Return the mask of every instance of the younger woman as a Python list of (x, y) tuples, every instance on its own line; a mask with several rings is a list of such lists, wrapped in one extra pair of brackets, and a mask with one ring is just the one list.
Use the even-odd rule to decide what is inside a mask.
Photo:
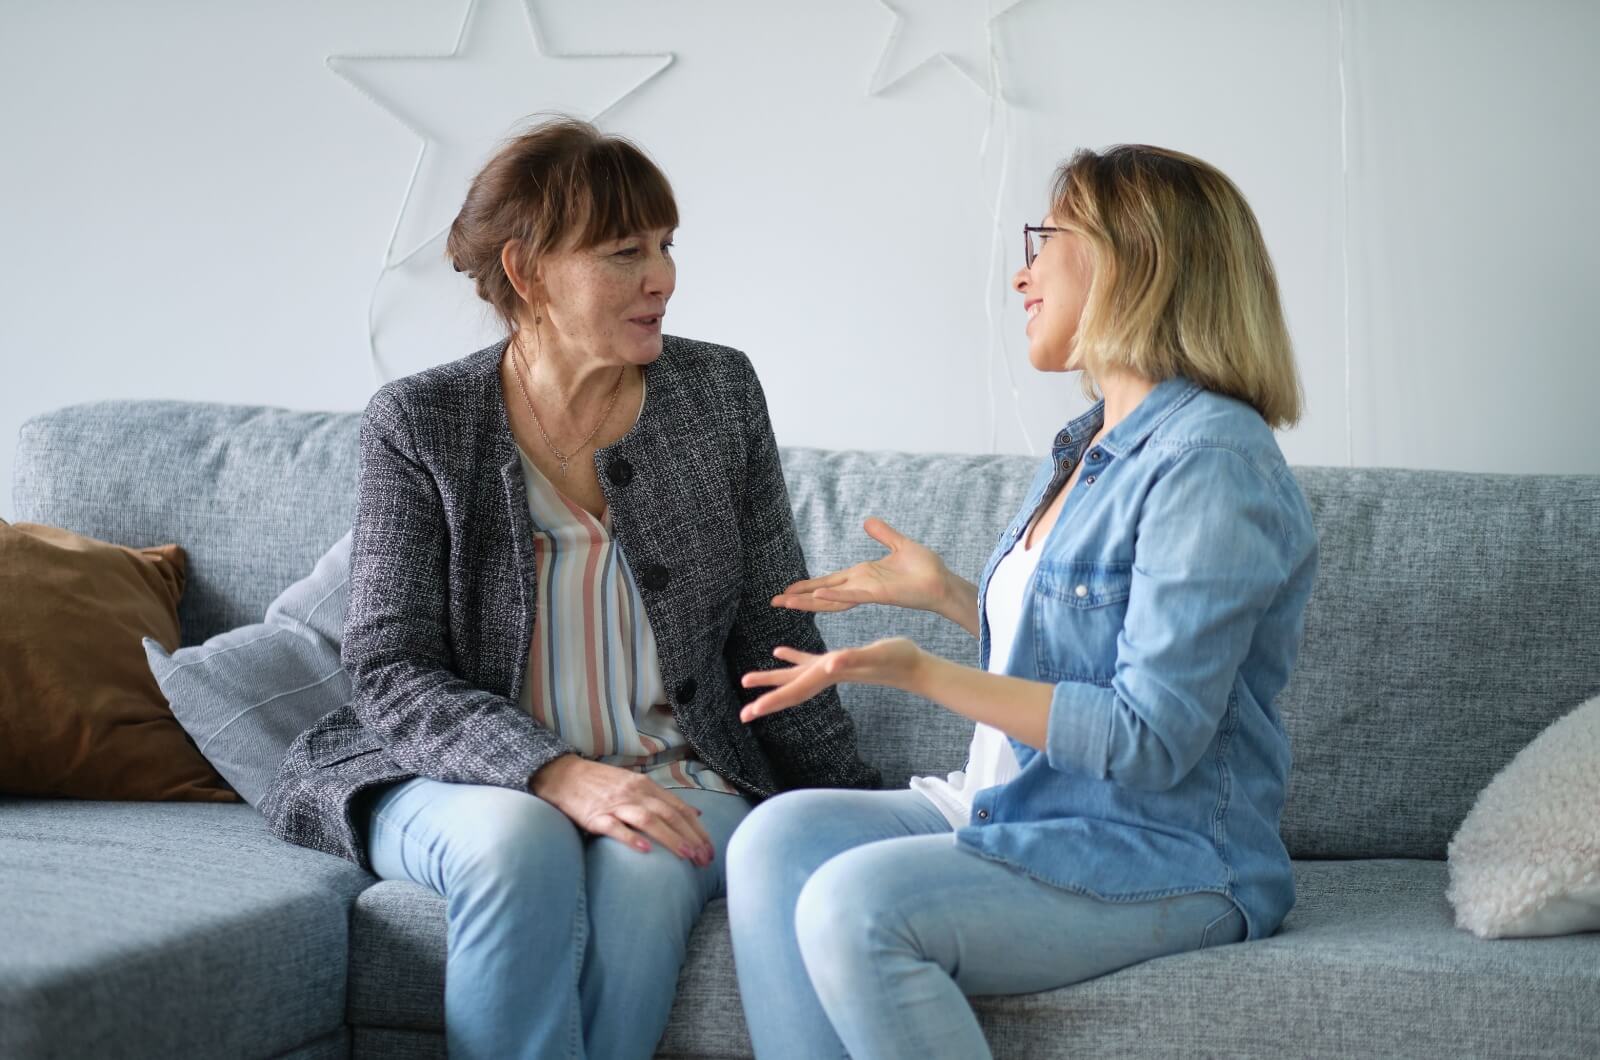
[(787, 587), (774, 606), (817, 613), (874, 603), (936, 611), (979, 638), (979, 670), (935, 658), (902, 637), (824, 654), (777, 648), (785, 667), (745, 675), (745, 686), (770, 689), (742, 712), (747, 721), (767, 718), (846, 680), (895, 686), (976, 721), (967, 770), (896, 792), (803, 791), (758, 806), (733, 837), (728, 868), (731, 929), (744, 1008), (758, 1057), (971, 1058), (990, 1055), (966, 996), (1055, 989), (1154, 957), (1272, 934), (1294, 903), (1290, 862), (1278, 832), (1291, 755), (1274, 700), (1290, 675), (1315, 574), (1316, 542), (1308, 507), (1272, 435), (1299, 417), (1299, 386), (1269, 258), (1250, 208), (1226, 176), (1192, 156), (1138, 145), (1098, 153), (1079, 151), (1058, 171), (1045, 224), (1025, 227), (1026, 262), (1012, 283), (1024, 297), (1030, 360), (1038, 371), (1079, 371), (1104, 400), (1062, 429), (976, 587), (948, 571), (936, 554), (874, 519), (866, 530), (891, 551), (884, 558)]

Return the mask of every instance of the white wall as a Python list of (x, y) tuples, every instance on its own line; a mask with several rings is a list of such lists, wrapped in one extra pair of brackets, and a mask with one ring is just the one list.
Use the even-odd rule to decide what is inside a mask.
[[(671, 176), (681, 200), (680, 279), (668, 330), (745, 348), (763, 376), (781, 443), (913, 450), (1036, 451), (1083, 402), (1073, 380), (1033, 376), (1025, 361), (1019, 301), (1003, 284), (1020, 262), (1019, 225), (1040, 215), (1052, 166), (1075, 146), (1141, 140), (1189, 150), (1223, 167), (1251, 197), (1274, 255), (1309, 397), (1309, 416), (1282, 440), (1292, 462), (1600, 474), (1591, 395), (1600, 390), (1600, 363), (1589, 326), (1600, 262), (1597, 198), (1600, 6), (1586, 1), (1304, 0), (1023, 0), (991, 24), (1006, 105), (996, 107), (957, 64), (985, 80), (981, 0), (890, 0), (905, 22), (876, 0), (530, 0), (546, 53), (670, 53), (673, 62), (599, 121), (642, 142)], [(0, 307), (0, 487), (10, 483), (16, 429), (26, 417), (68, 403), (113, 397), (162, 397), (359, 410), (378, 382), (367, 356), (369, 297), (376, 293), (377, 347), (392, 374), (466, 354), (491, 336), (466, 282), (442, 265), (436, 245), (389, 273), (381, 264), (421, 141), (327, 66), (329, 55), (449, 54), (467, 8), (460, 0), (205, 3), (0, 0)], [(371, 85), (442, 140), (435, 157), (459, 163), (423, 173), (408, 239), (461, 196), (450, 175), (521, 112), (604, 103), (661, 61), (554, 63), (537, 57), (516, 0), (478, 0), (482, 27), (512, 21), (456, 57), (399, 71), (360, 65)], [(947, 48), (877, 93), (868, 88)]]

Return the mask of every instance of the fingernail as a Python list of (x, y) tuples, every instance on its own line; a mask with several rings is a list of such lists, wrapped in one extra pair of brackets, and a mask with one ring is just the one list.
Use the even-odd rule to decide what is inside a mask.
[(650, 844), (646, 841), (641, 841), (636, 842), (636, 847), (643, 852), (649, 852), (651, 848)]

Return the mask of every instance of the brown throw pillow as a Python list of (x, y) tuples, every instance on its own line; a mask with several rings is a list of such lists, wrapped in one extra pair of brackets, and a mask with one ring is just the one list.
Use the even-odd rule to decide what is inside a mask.
[(23, 795), (128, 800), (237, 801), (237, 797), (202, 756), (174, 718), (148, 666), (141, 638), (150, 636), (172, 651), (180, 642), (176, 608), (186, 580), (186, 556), (176, 544), (135, 550), (105, 543), (53, 527), (0, 522), (0, 791)]

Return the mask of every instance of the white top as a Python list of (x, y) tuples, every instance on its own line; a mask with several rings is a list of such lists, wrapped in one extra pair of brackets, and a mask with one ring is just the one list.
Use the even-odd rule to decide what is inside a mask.
[[(975, 727), (965, 771), (951, 772), (946, 778), (918, 777), (910, 779), (910, 787), (926, 796), (955, 829), (969, 825), (975, 793), (1007, 783), (1019, 773), (1019, 767), (1008, 737), (999, 730), (980, 722)], [(1034, 573), (1042, 548), (1043, 540), (1036, 540), (1032, 549), (1025, 548), (1020, 538), (992, 572), (985, 594), (985, 608), (990, 634), (989, 673), (1004, 674), (1015, 638), (1027, 587)]]

